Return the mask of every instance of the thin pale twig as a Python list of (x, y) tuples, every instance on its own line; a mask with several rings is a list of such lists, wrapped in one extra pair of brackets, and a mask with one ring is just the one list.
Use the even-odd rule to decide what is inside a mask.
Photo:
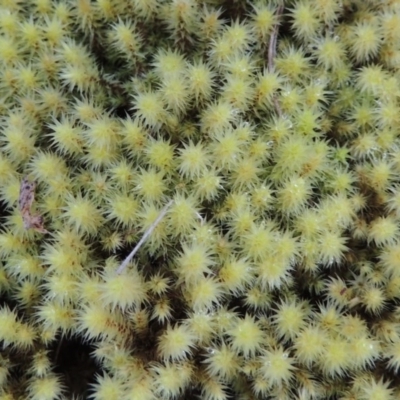
[(277, 39), (279, 32), (279, 24), (280, 24), (279, 20), (281, 16), (283, 13), (284, 8), (284, 4), (281, 4), (278, 8), (276, 13), (277, 21), (273, 28), (270, 38), (268, 50), (268, 70), (269, 72), (273, 72), (274, 68), (274, 64), (276, 53), (277, 43)]
[(172, 204), (173, 204), (173, 200), (170, 200), (164, 207), (156, 219), (145, 232), (140, 240), (131, 252), (122, 263), (118, 268), (116, 272), (118, 274), (120, 274), (125, 270), (129, 263), (143, 244), (148, 238), (163, 218)]

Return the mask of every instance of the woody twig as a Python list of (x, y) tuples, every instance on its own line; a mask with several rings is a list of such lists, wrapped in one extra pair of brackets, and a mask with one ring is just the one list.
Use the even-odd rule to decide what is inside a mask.
[[(274, 26), (271, 34), (268, 49), (268, 65), (267, 63), (268, 70), (271, 74), (274, 70), (275, 66), (275, 61), (277, 45), (277, 40), (279, 32), (280, 17), (282, 16), (284, 8), (283, 2), (278, 8), (276, 13), (277, 21)], [(280, 116), (282, 116), (282, 112), (277, 98), (275, 94), (273, 99), (276, 112)]]
[(32, 214), (32, 210), (31, 210), (34, 200), (36, 184), (35, 182), (30, 182), (26, 176), (22, 181), (20, 187), (20, 191), (18, 203), (19, 209), (22, 215), (25, 230), (32, 229), (41, 233), (48, 233), (48, 231), (44, 228), (43, 223), (43, 217), (37, 214)]

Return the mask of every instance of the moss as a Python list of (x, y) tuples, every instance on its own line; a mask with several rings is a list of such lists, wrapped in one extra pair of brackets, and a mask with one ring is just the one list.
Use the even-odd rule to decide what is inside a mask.
[[(204, 399), (249, 398), (370, 399), (395, 399), (399, 393), (400, 293), (399, 195), (400, 149), (399, 63), (400, 17), (398, 1), (328, 0), (258, 0), (253, 2), (218, 0), (35, 0), (31, 2), (4, 0), (0, 1), (0, 199), (1, 203), (0, 336), (0, 399), (154, 399), (181, 399), (197, 395)], [(29, 183), (22, 198), (20, 192), (21, 182)], [(133, 260), (127, 256), (139, 242)], [(81, 358), (88, 372), (82, 373)]]

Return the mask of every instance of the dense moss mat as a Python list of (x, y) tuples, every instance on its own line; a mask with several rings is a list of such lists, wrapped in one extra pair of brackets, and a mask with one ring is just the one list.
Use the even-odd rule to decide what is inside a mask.
[[(24, 399), (39, 400), (65, 399), (130, 400), (202, 398), (206, 400), (245, 399), (298, 399), (383, 400), (399, 398), (400, 338), (400, 201), (399, 188), (400, 162), (400, 2), (395, 0), (294, 0), (290, 1), (198, 0), (0, 0), (0, 297), (0, 400)], [(124, 271), (118, 275), (117, 268), (150, 228), (151, 234)], [(153, 224), (164, 208), (166, 214), (154, 228)]]

